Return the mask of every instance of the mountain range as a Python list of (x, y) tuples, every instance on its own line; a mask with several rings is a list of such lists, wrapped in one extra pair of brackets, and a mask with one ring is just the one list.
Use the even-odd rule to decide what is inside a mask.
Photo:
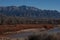
[(60, 18), (60, 12), (59, 12), (56, 10), (44, 10), (34, 7), (30, 6), (26, 6), (24, 5), (22, 6), (10, 6), (4, 7), (0, 7), (0, 14), (8, 16), (13, 16), (26, 17), (39, 18)]

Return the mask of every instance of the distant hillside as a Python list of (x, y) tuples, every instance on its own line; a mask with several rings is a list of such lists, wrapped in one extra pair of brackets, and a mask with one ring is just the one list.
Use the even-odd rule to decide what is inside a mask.
[(0, 7), (0, 14), (3, 14), (9, 16), (14, 16), (27, 17), (31, 17), (35, 18), (33, 17), (42, 18), (60, 18), (60, 12), (59, 12), (55, 10), (42, 10), (34, 7), (26, 6), (17, 6), (19, 7), (15, 6), (8, 6), (6, 7)]

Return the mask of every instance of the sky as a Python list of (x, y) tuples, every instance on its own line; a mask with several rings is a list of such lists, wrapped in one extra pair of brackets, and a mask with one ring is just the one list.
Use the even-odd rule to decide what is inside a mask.
[(60, 0), (0, 0), (0, 6), (20, 6), (24, 5), (28, 6), (32, 6), (43, 10), (43, 9), (50, 10), (56, 10), (60, 11)]

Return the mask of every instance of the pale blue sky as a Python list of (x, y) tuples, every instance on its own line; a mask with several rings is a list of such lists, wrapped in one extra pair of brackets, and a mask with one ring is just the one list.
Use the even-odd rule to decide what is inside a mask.
[(20, 5), (32, 6), (42, 9), (47, 9), (48, 11), (48, 9), (52, 10), (56, 10), (60, 11), (60, 0), (0, 0), (0, 6), (22, 6)]

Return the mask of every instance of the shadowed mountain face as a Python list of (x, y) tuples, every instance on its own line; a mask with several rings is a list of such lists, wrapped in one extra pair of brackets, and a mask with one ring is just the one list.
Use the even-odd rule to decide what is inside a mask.
[(33, 17), (44, 18), (60, 18), (60, 12), (59, 12), (55, 10), (42, 10), (34, 7), (26, 6), (18, 6), (20, 7), (14, 6), (9, 6), (7, 7), (0, 7), (0, 14), (3, 14), (9, 16), (14, 16), (27, 17), (31, 17), (35, 18)]

